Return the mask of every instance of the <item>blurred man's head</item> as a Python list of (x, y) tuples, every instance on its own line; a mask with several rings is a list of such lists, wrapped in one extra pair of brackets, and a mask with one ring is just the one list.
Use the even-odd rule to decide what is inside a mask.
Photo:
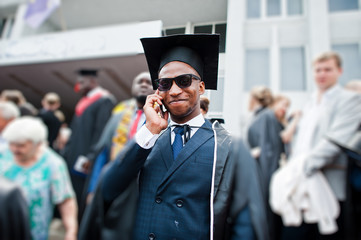
[(57, 110), (60, 106), (60, 99), (59, 95), (53, 92), (48, 92), (44, 97), (42, 101), (42, 105), (44, 109), (51, 111), (53, 111)]
[(99, 86), (97, 78), (97, 75), (98, 71), (93, 69), (82, 69), (77, 72), (77, 74), (78, 74), (75, 87), (75, 91), (79, 92), (82, 96), (86, 96), (91, 90)]
[(337, 53), (333, 52), (325, 52), (317, 57), (314, 61), (313, 64), (315, 81), (319, 91), (324, 92), (330, 88), (337, 84), (338, 80), (342, 73), (342, 62), (340, 57)]
[(150, 74), (147, 72), (143, 72), (139, 74), (134, 78), (132, 86), (132, 96), (136, 99), (139, 104), (143, 106), (145, 103), (146, 97), (149, 95), (154, 93), (154, 91), (152, 85)]
[(42, 144), (46, 142), (47, 136), (47, 129), (43, 122), (37, 118), (28, 116), (16, 119), (7, 125), (3, 132), (3, 136), (5, 140), (9, 143), (10, 149), (12, 152), (16, 161), (23, 163), (34, 160), (39, 149)]
[(20, 116), (20, 112), (17, 106), (12, 102), (7, 102), (3, 101), (5, 102), (0, 102), (0, 134), (4, 129), (11, 121)]

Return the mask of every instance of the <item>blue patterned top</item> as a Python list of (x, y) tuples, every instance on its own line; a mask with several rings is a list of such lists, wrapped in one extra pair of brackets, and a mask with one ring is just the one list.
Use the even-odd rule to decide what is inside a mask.
[(0, 157), (0, 175), (1, 175), (19, 184), (22, 188), (26, 197), (29, 207), (30, 222), (32, 237), (35, 240), (47, 240), (49, 227), (53, 214), (54, 205), (61, 203), (68, 198), (74, 197), (74, 194), (66, 165), (62, 158), (49, 148), (46, 147), (42, 155), (38, 161), (30, 167), (23, 167), (16, 164), (9, 149), (6, 150)]

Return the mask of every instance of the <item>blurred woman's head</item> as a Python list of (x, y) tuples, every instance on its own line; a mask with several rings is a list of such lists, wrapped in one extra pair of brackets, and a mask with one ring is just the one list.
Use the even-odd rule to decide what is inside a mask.
[(205, 116), (207, 114), (210, 102), (210, 100), (206, 97), (202, 95), (200, 97), (200, 106), (202, 115)]
[(287, 97), (283, 95), (276, 95), (273, 100), (272, 106), (271, 107), (274, 111), (277, 119), (281, 122), (283, 123), (286, 121), (286, 117), (287, 111), (290, 105), (290, 99)]
[(21, 117), (14, 120), (7, 125), (3, 132), (3, 138), (9, 143), (9, 147), (14, 156), (15, 160), (23, 164), (26, 164), (35, 160), (42, 144), (46, 142), (47, 136), (47, 129), (43, 122), (39, 119), (34, 117), (27, 116), (25, 117)]
[(257, 86), (253, 88), (252, 89), (250, 93), (249, 110), (250, 111), (254, 111), (258, 108), (260, 107), (264, 108), (269, 106), (272, 104), (273, 100), (273, 98), (272, 93), (270, 89), (264, 86)]

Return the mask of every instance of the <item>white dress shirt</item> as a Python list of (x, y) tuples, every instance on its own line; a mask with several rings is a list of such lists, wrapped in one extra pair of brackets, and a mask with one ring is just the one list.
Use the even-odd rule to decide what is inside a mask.
[[(160, 134), (152, 134), (144, 124), (140, 129), (135, 135), (135, 139), (138, 145), (145, 149), (148, 149), (153, 147)], [(171, 119), (170, 118), (169, 126), (175, 125), (184, 125), (189, 124), (187, 125), (192, 126), (191, 130), (191, 134), (190, 137), (192, 137), (196, 132), (204, 123), (205, 122), (204, 118), (202, 114), (199, 114), (199, 115), (195, 117), (189, 121), (183, 124), (180, 124), (176, 123)], [(175, 137), (174, 128), (176, 127), (171, 127), (171, 143), (173, 143)], [(183, 137), (182, 140), (184, 141)]]
[(312, 98), (311, 96), (311, 101), (307, 104), (302, 113), (302, 117), (299, 123), (297, 131), (297, 136), (295, 144), (293, 145), (292, 156), (298, 156), (305, 153), (309, 153), (313, 147), (313, 141), (314, 135), (319, 123), (319, 119), (328, 107), (333, 104), (333, 98), (334, 94), (340, 86), (337, 83), (336, 85), (327, 90), (321, 97), (321, 98), (318, 102), (318, 92), (313, 93)]

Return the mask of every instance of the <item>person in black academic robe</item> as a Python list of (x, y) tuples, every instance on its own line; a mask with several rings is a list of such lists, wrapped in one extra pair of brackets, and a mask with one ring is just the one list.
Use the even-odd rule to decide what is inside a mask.
[(281, 226), (282, 226), (281, 219), (273, 213), (269, 207), (268, 201), (269, 197), (269, 186), (272, 175), (278, 168), (282, 153), (285, 154), (285, 145), (282, 136), (282, 132), (285, 128), (284, 123), (286, 112), (289, 106), (289, 99), (281, 95), (275, 97), (271, 107), (264, 110), (256, 116), (253, 122), (248, 129), (248, 144), (251, 149), (256, 149), (256, 151), (253, 150), (253, 156), (258, 164), (260, 170), (262, 182), (263, 192), (266, 202), (265, 201), (268, 211), (268, 221), (271, 227), (270, 228), (272, 235), (272, 239), (278, 239), (279, 237)]
[(89, 163), (86, 154), (92, 151), (100, 137), (115, 104), (115, 98), (107, 91), (99, 86), (96, 78), (97, 74), (97, 70), (83, 70), (78, 71), (79, 75), (77, 82), (78, 90), (83, 96), (76, 106), (75, 113), (70, 126), (72, 131), (71, 136), (64, 150), (64, 157), (67, 163), (71, 179), (76, 196), (79, 209), (78, 218), (80, 223), (83, 210), (85, 206), (85, 201), (82, 197), (87, 174), (87, 168)]
[(0, 215), (0, 240), (31, 240), (30, 224), (30, 220), (28, 212), (28, 206), (25, 197), (22, 192), (21, 188), (14, 183), (0, 176), (0, 204), (1, 208)]

